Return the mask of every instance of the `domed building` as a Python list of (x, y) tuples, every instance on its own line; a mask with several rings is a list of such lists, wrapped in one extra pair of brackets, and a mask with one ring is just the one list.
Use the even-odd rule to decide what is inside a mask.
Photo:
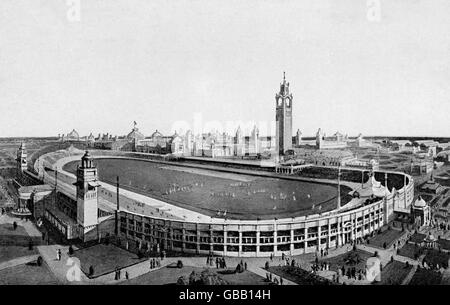
[(62, 135), (61, 139), (63, 140), (61, 141), (79, 141), (80, 139), (79, 133), (74, 129), (73, 130), (66, 135), (67, 136)]
[(431, 222), (431, 209), (430, 207), (423, 198), (419, 195), (418, 197), (412, 206), (412, 214), (414, 221), (414, 222), (418, 227), (425, 226), (429, 226)]
[(163, 136), (157, 129), (153, 134), (152, 132), (151, 138), (155, 140), (163, 137)]
[(126, 138), (130, 141), (136, 141), (143, 140), (145, 137), (139, 130), (135, 125), (131, 132), (128, 134)]

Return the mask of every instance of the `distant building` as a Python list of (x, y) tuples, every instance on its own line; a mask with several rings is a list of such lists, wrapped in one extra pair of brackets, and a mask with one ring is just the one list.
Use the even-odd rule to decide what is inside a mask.
[(414, 147), (411, 141), (407, 140), (390, 140), (389, 142), (392, 150), (397, 151), (413, 151), (415, 154)]
[(294, 138), (293, 139), (293, 144), (296, 146), (300, 146), (302, 143), (302, 134), (300, 130), (298, 129)]
[(357, 147), (370, 147), (375, 145), (371, 142), (363, 138), (362, 134), (360, 133), (357, 137), (355, 141), (356, 148)]
[(168, 154), (170, 153), (178, 155), (182, 155), (185, 151), (185, 147), (186, 143), (184, 138), (179, 135), (175, 132), (172, 136), (165, 136), (157, 130), (149, 137), (145, 137), (141, 139), (136, 141), (136, 151), (141, 152), (157, 154)]
[(434, 195), (439, 194), (443, 192), (446, 189), (432, 179), (430, 179), (430, 180), (423, 184), (420, 188), (421, 191), (427, 193), (436, 194)]
[(434, 167), (434, 165), (433, 161), (429, 160), (416, 160), (412, 162), (411, 163), (411, 168), (410, 170), (412, 174), (420, 175), (425, 174), (431, 173)]
[(62, 137), (61, 135), (60, 139), (62, 142), (75, 141), (80, 141), (80, 137), (78, 133), (74, 128), (73, 130), (66, 135), (62, 134)]
[(416, 141), (412, 144), (419, 148), (419, 152), (423, 152), (427, 154), (428, 156), (432, 157), (436, 157), (437, 153), (437, 148), (439, 144), (438, 142), (431, 140), (418, 140)]
[(379, 170), (379, 164), (377, 160), (373, 159), (369, 160), (371, 161), (359, 160), (351, 160), (345, 163), (345, 166), (348, 167), (358, 168), (372, 170)]
[(348, 137), (346, 134), (345, 136), (338, 132), (336, 132), (333, 136), (329, 137), (327, 137), (323, 131), (319, 128), (316, 134), (316, 148), (320, 150), (325, 149), (334, 149), (345, 148), (349, 145), (347, 143), (348, 141)]

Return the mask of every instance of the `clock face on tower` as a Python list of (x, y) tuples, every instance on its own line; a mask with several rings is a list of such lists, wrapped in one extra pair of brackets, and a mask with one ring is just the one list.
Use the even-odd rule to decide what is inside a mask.
[(282, 100), (281, 96), (278, 100), (278, 106), (281, 106), (282, 104)]

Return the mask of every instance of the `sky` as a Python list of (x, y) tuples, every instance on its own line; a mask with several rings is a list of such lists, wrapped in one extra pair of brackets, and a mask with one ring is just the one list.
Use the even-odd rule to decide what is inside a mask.
[(320, 126), (328, 135), (337, 131), (354, 137), (360, 133), (369, 136), (449, 136), (450, 82), (450, 1), (446, 0), (291, 0), (266, 1), (262, 0), (188, 0), (0, 0), (0, 137), (17, 136), (55, 136), (75, 129), (82, 135), (104, 133), (123, 135), (130, 131), (135, 120), (141, 132), (148, 135), (157, 129), (164, 134), (172, 134), (175, 129), (225, 127), (258, 124), (261, 134), (272, 134), (275, 117), (275, 96), (285, 71), (293, 97), (293, 131), (300, 129), (304, 136), (313, 136)]

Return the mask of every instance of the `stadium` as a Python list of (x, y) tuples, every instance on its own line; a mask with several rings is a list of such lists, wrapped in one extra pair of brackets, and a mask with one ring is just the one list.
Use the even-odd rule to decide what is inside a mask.
[[(414, 195), (413, 180), (409, 175), (397, 172), (381, 171), (370, 172), (365, 169), (341, 168), (339, 184), (337, 167), (307, 166), (293, 174), (279, 174), (272, 168), (262, 168), (237, 162), (225, 166), (218, 161), (190, 160), (166, 161), (158, 155), (94, 150), (89, 152), (98, 171), (98, 197), (99, 223), (95, 231), (98, 236), (103, 223), (113, 220), (118, 201), (118, 233), (124, 239), (136, 242), (140, 247), (149, 248), (156, 245), (161, 249), (185, 253), (248, 257), (262, 257), (285, 254), (294, 255), (315, 252), (320, 249), (334, 248), (368, 235), (377, 230), (398, 214), (408, 214)], [(84, 152), (65, 149), (43, 155), (34, 164), (35, 169), (42, 176), (45, 183), (57, 185), (57, 192), (65, 196), (76, 205), (76, 171)], [(60, 222), (59, 226), (68, 235), (77, 236), (76, 220), (71, 225), (67, 220)], [(57, 216), (47, 212), (45, 216), (55, 224)], [(116, 177), (120, 177), (120, 186), (116, 186)]]

